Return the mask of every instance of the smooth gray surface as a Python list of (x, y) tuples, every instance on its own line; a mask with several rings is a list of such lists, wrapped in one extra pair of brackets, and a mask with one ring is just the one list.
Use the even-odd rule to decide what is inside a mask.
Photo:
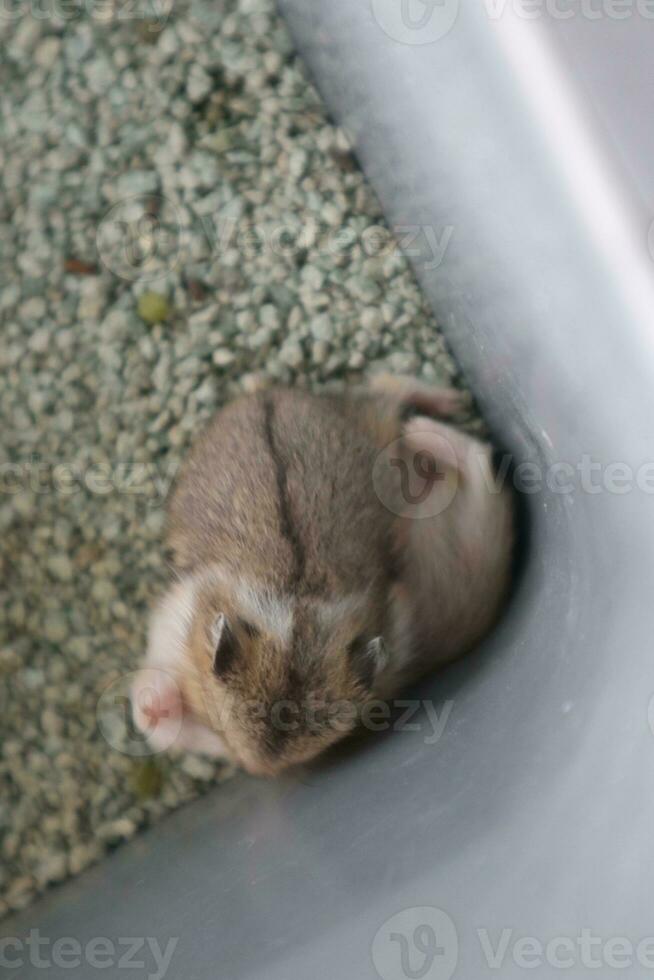
[[(638, 941), (654, 934), (654, 891), (648, 871), (654, 854), (654, 738), (647, 720), (654, 684), (652, 576), (654, 549), (651, 494), (638, 489), (628, 493), (546, 492), (531, 496), (530, 555), (512, 609), (480, 654), (425, 685), (420, 695), (455, 704), (439, 744), (425, 745), (424, 731), (392, 734), (302, 778), (266, 784), (242, 778), (188, 808), (3, 929), (16, 936), (34, 924), (49, 937), (180, 937), (168, 976), (202, 980), (357, 980), (403, 978), (397, 942), (388, 942), (373, 963), (372, 941), (385, 920), (404, 908), (438, 906), (455, 922), (460, 947), (455, 977), (523, 977), (510, 952), (515, 939), (593, 936)], [(378, 27), (369, 0), (283, 0), (283, 8), (329, 104), (351, 132), (392, 224), (453, 228), (443, 263), (431, 270), (418, 258), (417, 270), (499, 438), (519, 457), (546, 466), (554, 461), (641, 464), (654, 458), (651, 424), (654, 365), (650, 321), (654, 309), (647, 239), (628, 208), (632, 189), (614, 182), (595, 109), (567, 118), (565, 105), (547, 105), (569, 81), (555, 48), (515, 49), (524, 25), (490, 23), (482, 8), (460, 7), (454, 28), (434, 45), (398, 44)], [(584, 966), (578, 946), (571, 967), (541, 966), (533, 976), (612, 977), (611, 955), (592, 947), (597, 969)], [(502, 929), (512, 929), (510, 949), (499, 971), (484, 959), (479, 929), (497, 946)], [(143, 977), (145, 968), (103, 970), (104, 977)], [(52, 978), (95, 975), (83, 967), (49, 971)], [(649, 971), (634, 958), (621, 976), (645, 977)], [(535, 24), (529, 44), (550, 38), (544, 25)], [(437, 957), (428, 980), (451, 976)], [(42, 977), (44, 971), (25, 966), (20, 978)]]
[(649, 122), (654, 114), (654, 65), (652, 57), (654, 42), (654, 6), (649, 20), (631, 15), (618, 20), (602, 16), (592, 20), (581, 17), (547, 20), (548, 28), (561, 45), (561, 51), (569, 70), (573, 74), (606, 141), (608, 151), (627, 182), (632, 185), (635, 206), (646, 229), (654, 217), (654, 128)]

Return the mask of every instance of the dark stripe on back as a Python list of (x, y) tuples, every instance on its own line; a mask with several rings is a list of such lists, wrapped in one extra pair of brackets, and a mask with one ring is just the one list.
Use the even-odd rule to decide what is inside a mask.
[(276, 444), (274, 433), (274, 408), (271, 398), (266, 398), (263, 403), (264, 417), (264, 433), (275, 469), (281, 534), (290, 545), (293, 557), (293, 568), (288, 586), (291, 592), (297, 591), (305, 572), (305, 550), (293, 522), (289, 498), (288, 499), (286, 465)]

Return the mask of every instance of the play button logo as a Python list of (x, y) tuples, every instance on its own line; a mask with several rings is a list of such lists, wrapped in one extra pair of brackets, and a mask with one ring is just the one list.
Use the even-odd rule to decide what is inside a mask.
[(435, 907), (416, 907), (406, 909), (394, 915), (384, 923), (375, 936), (372, 946), (372, 960), (378, 975), (384, 980), (450, 980), (456, 969), (458, 961), (458, 935), (453, 921), (447, 913)]
[(459, 0), (372, 0), (372, 12), (377, 23), (390, 38), (400, 43), (410, 45), (422, 45), (436, 42), (447, 35), (456, 22), (459, 8)]

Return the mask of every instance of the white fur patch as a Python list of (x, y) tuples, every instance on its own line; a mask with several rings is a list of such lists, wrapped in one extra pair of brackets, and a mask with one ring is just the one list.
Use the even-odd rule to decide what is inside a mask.
[[(215, 583), (230, 593), (244, 618), (266, 635), (285, 645), (291, 642), (297, 603), (296, 597), (276, 594), (260, 582), (241, 576), (234, 576), (221, 566), (215, 564), (207, 571), (196, 576), (195, 581), (197, 586)], [(330, 629), (366, 606), (367, 596), (366, 592), (358, 592), (332, 600), (315, 599), (310, 602), (322, 626)]]
[(235, 584), (235, 595), (238, 605), (242, 609), (244, 616), (267, 635), (277, 639), (282, 644), (287, 644), (291, 641), (295, 608), (295, 598), (277, 596), (251, 582), (241, 579)]
[(296, 601), (293, 597), (279, 596), (260, 583), (241, 576), (234, 576), (220, 566), (214, 566), (209, 570), (199, 575), (196, 580), (197, 584), (205, 584), (215, 582), (230, 593), (242, 616), (265, 634), (283, 645), (290, 643), (293, 630), (293, 623)]
[(313, 605), (321, 623), (325, 628), (330, 629), (337, 627), (339, 623), (353, 615), (365, 607), (367, 599), (365, 592), (351, 594), (334, 600), (314, 600)]
[(146, 659), (147, 665), (165, 668), (177, 668), (186, 653), (186, 643), (192, 623), (196, 604), (196, 583), (192, 577), (186, 577), (172, 587), (164, 596), (152, 615), (150, 623)]
[[(197, 581), (189, 575), (172, 586), (162, 599), (151, 617), (145, 666), (137, 675), (131, 693), (135, 723), (144, 733), (155, 751), (169, 750), (194, 752), (214, 757), (226, 757), (226, 748), (221, 738), (188, 712), (177, 680), (184, 668), (184, 661), (187, 656), (187, 642), (196, 608)], [(155, 709), (155, 717), (147, 711), (148, 705)]]

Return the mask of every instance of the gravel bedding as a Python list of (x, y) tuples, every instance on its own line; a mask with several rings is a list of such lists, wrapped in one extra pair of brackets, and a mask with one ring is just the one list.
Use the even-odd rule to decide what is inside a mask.
[(30, 17), (28, 3), (0, 21), (1, 114), (0, 183), (0, 409), (3, 425), (0, 507), (0, 736), (0, 915), (27, 906), (43, 888), (78, 872), (137, 831), (232, 774), (229, 769), (199, 758), (144, 757), (130, 729), (120, 696), (143, 651), (147, 610), (168, 574), (161, 543), (164, 493), (193, 436), (217, 407), (236, 392), (256, 388), (264, 379), (310, 385), (337, 382), (377, 367), (453, 380), (457, 374), (408, 266), (395, 247), (373, 194), (306, 76), (270, 0), (177, 2), (165, 21), (144, 17), (123, 20), (126, 5), (80, 5), (77, 16)]

